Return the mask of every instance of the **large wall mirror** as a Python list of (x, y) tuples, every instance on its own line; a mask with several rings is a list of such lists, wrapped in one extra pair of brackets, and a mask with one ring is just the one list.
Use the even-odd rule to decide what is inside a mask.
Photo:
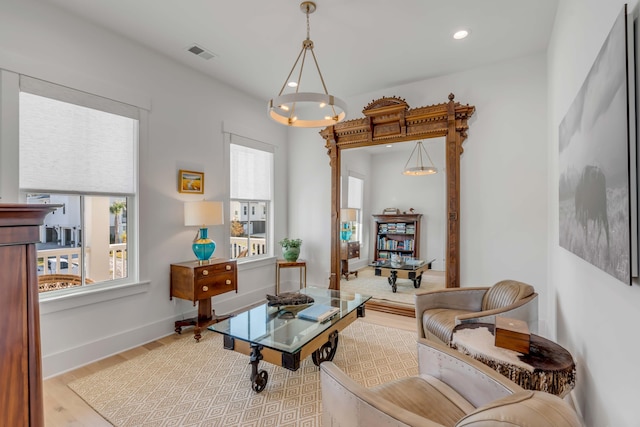
[[(460, 230), (459, 223), (460, 156), (468, 127), (467, 122), (475, 110), (474, 106), (458, 104), (451, 93), (448, 102), (411, 109), (403, 99), (397, 97), (383, 98), (373, 101), (363, 109), (364, 118), (349, 120), (326, 128), (320, 132), (326, 142), (331, 168), (331, 262), (330, 289), (340, 289), (341, 267), (341, 208), (345, 207), (350, 194), (344, 192), (346, 182), (357, 182), (360, 173), (351, 164), (358, 164), (364, 150), (371, 159), (368, 168), (373, 177), (363, 195), (365, 208), (359, 212), (367, 217), (360, 218), (363, 229), (372, 225), (371, 214), (379, 214), (384, 203), (378, 194), (371, 196), (376, 190), (374, 183), (387, 173), (401, 174), (401, 171), (380, 171), (380, 163), (385, 156), (390, 158), (402, 156), (407, 159), (417, 141), (421, 141), (434, 161), (439, 164), (440, 175), (428, 184), (434, 193), (428, 196), (430, 201), (428, 209), (423, 200), (412, 202), (406, 200), (401, 205), (402, 210), (414, 207), (417, 211), (428, 210), (431, 221), (424, 227), (427, 241), (422, 243), (421, 258), (428, 252), (431, 259), (435, 259), (434, 268), (444, 270), (444, 287), (459, 287), (460, 264), (459, 259)], [(374, 300), (367, 306), (379, 310), (413, 316), (413, 307), (382, 300)], [(363, 256), (367, 263), (373, 261), (374, 231), (363, 235)], [(424, 192), (413, 189), (417, 197), (424, 197)], [(426, 177), (402, 177), (420, 179)]]

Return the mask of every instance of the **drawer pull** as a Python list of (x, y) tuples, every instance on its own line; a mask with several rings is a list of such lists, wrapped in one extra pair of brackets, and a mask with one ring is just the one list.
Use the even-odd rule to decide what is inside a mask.
[(231, 265), (226, 265), (226, 270), (231, 270), (232, 266), (231, 268)]
[(227, 279), (226, 282), (227, 285), (230, 285), (232, 283), (230, 279)]
[(208, 270), (203, 270), (202, 273), (202, 275), (207, 276), (209, 274)]
[(203, 286), (202, 289), (203, 292), (209, 291), (207, 290), (209, 289), (208, 286)]

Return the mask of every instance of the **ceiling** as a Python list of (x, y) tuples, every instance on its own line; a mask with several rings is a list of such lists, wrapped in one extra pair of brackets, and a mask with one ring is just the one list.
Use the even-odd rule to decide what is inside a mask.
[[(384, 88), (460, 71), (544, 51), (550, 36), (558, 0), (316, 0), (317, 11), (310, 15), (310, 37), (329, 93), (344, 98)], [(306, 37), (306, 19), (297, 0), (248, 0), (242, 1), (186, 0), (38, 0), (56, 5), (184, 64), (198, 70), (265, 101), (278, 95)], [(214, 53), (215, 57), (207, 61), (187, 51), (194, 43)], [(452, 33), (461, 28), (471, 29), (470, 37), (459, 41), (452, 39)], [(305, 86), (305, 73), (299, 91), (318, 90)], [(304, 66), (307, 71), (314, 65), (308, 59)]]

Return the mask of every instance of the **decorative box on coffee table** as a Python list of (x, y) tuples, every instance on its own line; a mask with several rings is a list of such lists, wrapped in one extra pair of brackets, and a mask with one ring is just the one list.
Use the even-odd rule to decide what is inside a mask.
[(497, 316), (495, 320), (495, 346), (504, 348), (525, 354), (529, 354), (530, 348), (530, 334), (528, 326), (526, 322), (521, 320)]

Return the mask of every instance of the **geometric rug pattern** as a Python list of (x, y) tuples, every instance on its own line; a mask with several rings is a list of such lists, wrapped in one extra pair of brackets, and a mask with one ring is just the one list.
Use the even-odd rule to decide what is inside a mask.
[[(192, 333), (186, 333), (179, 339), (134, 358), (71, 382), (69, 387), (114, 426), (157, 427), (179, 426), (314, 427), (321, 425), (321, 397), (319, 369), (308, 356), (297, 371), (290, 371), (261, 360), (259, 368), (268, 371), (268, 383), (262, 393), (256, 393), (251, 389), (249, 357), (223, 348), (222, 335), (206, 330), (199, 342), (194, 341)], [(360, 384), (370, 387), (399, 378), (417, 374), (416, 333), (368, 323), (361, 320), (357, 320), (339, 333), (338, 348), (333, 362)]]
[(428, 291), (445, 288), (445, 271), (427, 270), (423, 272), (421, 284), (419, 288), (415, 288), (412, 280), (398, 278), (396, 281), (397, 288), (394, 294), (386, 277), (375, 276), (375, 268), (367, 267), (358, 271), (358, 277), (350, 276), (349, 280), (341, 279), (340, 286), (341, 291), (347, 292), (353, 294), (357, 293), (371, 295), (373, 299), (395, 302), (414, 305), (414, 295), (418, 292)]

